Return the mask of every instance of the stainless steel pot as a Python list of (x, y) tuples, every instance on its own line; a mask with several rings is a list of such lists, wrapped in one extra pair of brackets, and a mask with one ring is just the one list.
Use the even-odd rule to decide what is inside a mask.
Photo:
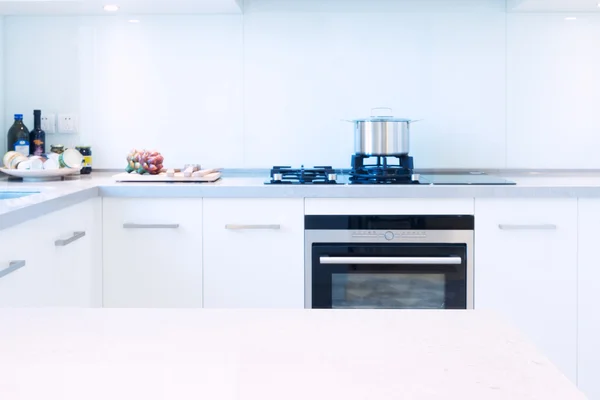
[[(415, 120), (402, 119), (391, 116), (392, 108), (375, 108), (371, 110), (372, 117), (368, 118), (353, 120), (355, 135), (355, 153), (370, 156), (381, 156), (408, 155), (410, 148), (410, 124), (416, 122)], [(375, 110), (388, 110), (388, 115), (374, 116)]]

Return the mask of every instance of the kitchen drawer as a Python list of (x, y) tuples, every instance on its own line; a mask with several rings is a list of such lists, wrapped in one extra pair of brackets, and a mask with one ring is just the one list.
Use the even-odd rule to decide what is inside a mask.
[(202, 307), (202, 199), (160, 199), (104, 198), (103, 203), (103, 223), (104, 307)]
[(475, 206), (475, 308), (493, 310), (505, 316), (533, 340), (544, 352), (571, 380), (576, 381), (577, 299), (577, 199), (535, 199), (476, 199)]
[(210, 308), (304, 308), (304, 208), (303, 199), (204, 199), (204, 306)]

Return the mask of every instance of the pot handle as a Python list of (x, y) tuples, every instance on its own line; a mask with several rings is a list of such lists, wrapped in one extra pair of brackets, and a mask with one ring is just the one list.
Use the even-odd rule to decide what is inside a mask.
[[(371, 116), (374, 117), (391, 117), (393, 116), (392, 109), (393, 108), (385, 107), (377, 107), (371, 109)], [(375, 115), (374, 111), (376, 111), (377, 110), (388, 110), (389, 112), (389, 114), (385, 115)]]
[(410, 124), (417, 122), (423, 121), (423, 119), (420, 119), (416, 120), (412, 120), (408, 123), (412, 123)]

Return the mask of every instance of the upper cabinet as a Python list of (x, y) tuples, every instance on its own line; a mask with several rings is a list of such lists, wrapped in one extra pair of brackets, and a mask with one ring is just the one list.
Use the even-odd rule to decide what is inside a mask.
[(508, 0), (508, 9), (513, 11), (522, 12), (600, 12), (600, 8), (598, 8), (598, 2), (589, 0)]
[[(119, 0), (0, 0), (0, 15), (123, 15), (127, 16), (149, 14), (241, 14), (241, 0)], [(104, 11), (107, 5), (118, 5), (118, 11)]]

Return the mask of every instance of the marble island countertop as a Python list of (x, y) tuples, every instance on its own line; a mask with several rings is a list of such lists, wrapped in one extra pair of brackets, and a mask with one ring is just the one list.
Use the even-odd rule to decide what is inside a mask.
[(503, 174), (498, 176), (514, 181), (516, 185), (340, 185), (264, 185), (268, 178), (268, 173), (229, 174), (225, 171), (223, 178), (215, 183), (121, 183), (113, 181), (114, 172), (95, 172), (90, 176), (83, 176), (61, 181), (39, 182), (23, 182), (0, 179), (0, 192), (11, 191), (31, 191), (40, 193), (15, 199), (0, 200), (0, 230), (25, 221), (97, 196), (111, 197), (170, 198), (182, 197), (245, 198), (287, 198), (291, 197), (318, 198), (474, 198), (490, 197), (519, 198), (529, 197), (533, 198), (586, 197), (600, 197), (600, 172)]
[(512, 399), (584, 400), (585, 396), (518, 332), (493, 315), (480, 311), (312, 310), (52, 309), (0, 309), (0, 390), (3, 400), (35, 400), (48, 397), (64, 400), (136, 399), (155, 400), (178, 399), (244, 400), (299, 399), (390, 400), (399, 398), (429, 400), (445, 399), (486, 400)]

